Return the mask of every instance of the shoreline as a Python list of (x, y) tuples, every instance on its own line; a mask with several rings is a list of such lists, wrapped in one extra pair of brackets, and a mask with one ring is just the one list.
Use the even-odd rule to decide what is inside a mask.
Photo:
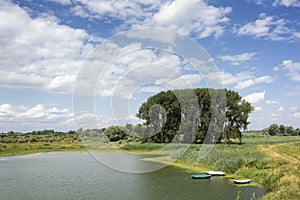
[[(234, 184), (232, 179), (242, 179), (247, 178), (251, 179), (251, 183), (242, 186), (252, 186), (266, 188), (266, 195), (261, 199), (273, 199), (279, 195), (283, 198), (296, 199), (300, 196), (300, 177), (297, 176), (298, 172), (298, 166), (300, 166), (300, 157), (298, 154), (300, 150), (300, 144), (299, 140), (294, 142), (285, 142), (274, 144), (254, 144), (241, 146), (235, 145), (218, 145), (225, 149), (223, 153), (220, 158), (221, 160), (223, 155), (230, 156), (232, 152), (228, 151), (225, 151), (227, 149), (232, 151), (239, 155), (244, 155), (240, 150), (255, 150), (249, 155), (258, 154), (262, 154), (267, 165), (261, 167), (257, 165), (241, 166), (231, 173), (225, 170), (218, 169), (202, 161), (200, 162), (190, 157), (182, 157), (174, 162), (170, 162), (166, 156), (162, 154), (156, 154), (161, 156), (145, 159), (146, 161), (166, 163), (170, 166), (179, 168), (186, 171), (188, 173), (203, 173), (210, 170), (224, 171), (226, 174), (225, 178), (228, 179), (228, 182)], [(147, 151), (137, 144), (136, 149), (132, 148), (131, 150), (122, 149), (123, 144), (117, 147), (119, 148), (109, 148), (105, 147), (96, 149), (88, 150), (82, 145), (75, 144), (72, 146), (64, 147), (62, 142), (61, 144), (54, 144), (48, 148), (37, 146), (18, 147), (10, 146), (11, 149), (6, 149), (7, 151), (2, 151), (0, 155), (0, 160), (7, 158), (5, 157), (26, 155), (42, 153), (80, 151), (87, 153), (122, 153), (122, 151), (132, 154), (155, 154), (156, 144), (145, 144)], [(192, 156), (193, 145), (190, 152)], [(239, 187), (240, 185), (235, 185)]]
[[(168, 161), (166, 157), (157, 157), (153, 158), (146, 158), (142, 160), (153, 162), (158, 162), (164, 164), (168, 164), (168, 166), (179, 168), (187, 172), (188, 173), (206, 173), (206, 172), (211, 170), (212, 167), (199, 164), (193, 164), (180, 161), (177, 160), (173, 162), (169, 161)], [(234, 179), (245, 179), (246, 177), (238, 175), (231, 173), (226, 173), (225, 176), (220, 176), (223, 178), (227, 179), (228, 183), (232, 184), (238, 187), (251, 186), (263, 188), (265, 188), (265, 187), (257, 182), (253, 181), (252, 181), (248, 184), (241, 184), (239, 185), (234, 183)]]

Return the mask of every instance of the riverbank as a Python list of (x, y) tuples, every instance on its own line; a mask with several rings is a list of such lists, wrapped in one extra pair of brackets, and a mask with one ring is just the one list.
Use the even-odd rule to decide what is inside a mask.
[[(251, 179), (252, 181), (251, 185), (263, 187), (267, 190), (267, 193), (263, 199), (300, 199), (300, 179), (299, 175), (300, 165), (300, 137), (262, 137), (260, 138), (246, 138), (244, 141), (245, 143), (241, 145), (233, 144), (228, 145), (218, 144), (213, 149), (204, 159), (199, 158), (199, 145), (190, 145), (189, 149), (175, 162), (171, 163), (173, 166), (182, 168), (193, 173), (201, 173), (210, 170), (218, 170), (226, 172), (226, 177), (232, 182), (233, 179), (238, 178), (242, 179), (247, 178)], [(146, 149), (154, 151), (162, 144), (144, 144), (145, 147), (141, 148), (139, 144), (136, 149), (134, 145), (126, 145), (122, 148), (134, 152), (142, 152)], [(173, 159), (167, 156), (148, 159), (147, 160), (156, 162), (169, 163)]]
[[(217, 144), (207, 156), (203, 159), (199, 158), (199, 145), (191, 144), (183, 155), (179, 156), (175, 154), (168, 154), (169, 152), (180, 149), (180, 145), (168, 145), (167, 149), (165, 144), (145, 144), (120, 142), (116, 142), (113, 146), (109, 145), (92, 149), (98, 152), (120, 152), (119, 149), (134, 153), (155, 153), (166, 154), (165, 156), (148, 159), (157, 162), (164, 162), (169, 164), (173, 158), (166, 155), (179, 157), (176, 162), (171, 163), (173, 166), (183, 168), (188, 172), (195, 173), (205, 172), (209, 170), (226, 171), (226, 178), (232, 180), (235, 178), (249, 178), (255, 186), (263, 186), (267, 191), (267, 195), (262, 199), (300, 199), (300, 180), (299, 176), (300, 164), (300, 136), (297, 137), (277, 137), (245, 138), (243, 145), (233, 144)], [(76, 150), (86, 150), (86, 146), (81, 141), (75, 140), (70, 141), (46, 142), (10, 143), (0, 143), (0, 156), (10, 156), (42, 152)], [(163, 148), (163, 151), (157, 151)], [(182, 150), (177, 152), (181, 154)]]

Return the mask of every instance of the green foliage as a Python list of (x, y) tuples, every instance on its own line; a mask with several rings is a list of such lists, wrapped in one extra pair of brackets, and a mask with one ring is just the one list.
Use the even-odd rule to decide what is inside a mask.
[(244, 145), (226, 145), (218, 144), (212, 150), (206, 157), (201, 159), (199, 156), (199, 148), (190, 148), (180, 159), (181, 161), (189, 163), (199, 164), (207, 166), (211, 166), (215, 170), (219, 170), (224, 171), (230, 173), (235, 173), (239, 169), (243, 167), (252, 167), (259, 169), (263, 169), (267, 167), (267, 164), (262, 154), (257, 151), (254, 146)]
[[(148, 98), (147, 101), (140, 106), (137, 116), (145, 121), (145, 126), (149, 127), (152, 137), (147, 140), (161, 143), (173, 141), (184, 143), (197, 143), (203, 141), (206, 137), (208, 142), (212, 142), (222, 133), (223, 139), (228, 140), (231, 138), (237, 138), (242, 139), (241, 129), (246, 129), (250, 122), (247, 121), (250, 113), (254, 110), (250, 103), (244, 101), (238, 93), (230, 90), (218, 89), (199, 88), (195, 89), (191, 89), (177, 90), (162, 92)], [(173, 137), (179, 132), (180, 137)], [(223, 132), (224, 125), (225, 127)]]
[(155, 151), (160, 149), (164, 147), (164, 144), (150, 143), (145, 143), (141, 144), (127, 144), (120, 148), (123, 150), (128, 151), (134, 151), (132, 152), (136, 151), (141, 152), (139, 151), (144, 152), (142, 151), (148, 152)]
[(285, 136), (291, 136), (291, 135), (295, 136), (300, 135), (300, 129), (298, 128), (294, 130), (295, 129), (291, 126), (287, 126), (275, 124), (273, 124), (268, 127), (270, 128), (267, 128), (267, 130), (269, 134), (269, 135), (274, 136), (278, 135)]
[(109, 126), (104, 132), (104, 133), (108, 138), (109, 140), (113, 142), (116, 141), (122, 140), (126, 135), (124, 129), (120, 128), (122, 127), (116, 126)]

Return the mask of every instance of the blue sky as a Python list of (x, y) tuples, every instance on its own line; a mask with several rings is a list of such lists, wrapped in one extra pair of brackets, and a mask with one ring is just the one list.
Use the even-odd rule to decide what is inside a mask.
[[(112, 56), (123, 55), (112, 63), (109, 70), (97, 82), (98, 86), (94, 94), (98, 128), (117, 123), (121, 126), (127, 122), (136, 123), (135, 114), (139, 105), (149, 96), (162, 89), (187, 88), (185, 80), (189, 80), (189, 87), (203, 87), (199, 73), (189, 69), (189, 65), (186, 60), (170, 51), (159, 51), (151, 49), (143, 49), (141, 41), (128, 41), (124, 44), (112, 44), (108, 49), (104, 49), (103, 45), (107, 39), (119, 33), (133, 29), (162, 28), (184, 35), (198, 42), (206, 51), (217, 66), (218, 76), (222, 81), (222, 86), (236, 91), (254, 106), (255, 110), (251, 115), (249, 129), (263, 129), (274, 123), (300, 127), (300, 107), (299, 103), (300, 85), (300, 0), (251, 0), (229, 1), (207, 0), (150, 0), (145, 2), (141, 0), (89, 0), (47, 0), (43, 1), (33, 0), (5, 0), (0, 2), (0, 115), (0, 131), (29, 131), (41, 129), (70, 130), (79, 128), (75, 121), (75, 116), (89, 123), (91, 116), (88, 112), (79, 117), (73, 109), (73, 89), (79, 74), (86, 65), (87, 58), (100, 47), (101, 55)], [(202, 79), (207, 82), (214, 81), (216, 74), (202, 73)], [(161, 34), (156, 39), (166, 41), (170, 39)]]

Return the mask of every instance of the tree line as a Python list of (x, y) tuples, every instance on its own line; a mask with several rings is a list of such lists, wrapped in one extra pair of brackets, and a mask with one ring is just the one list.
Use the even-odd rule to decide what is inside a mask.
[[(242, 131), (247, 129), (247, 127), (250, 123), (248, 120), (250, 114), (254, 109), (250, 103), (246, 101), (235, 91), (224, 89), (197, 88), (195, 89), (189, 89), (162, 91), (150, 97), (140, 106), (136, 116), (144, 121), (145, 123), (133, 125), (128, 123), (124, 126), (113, 125), (106, 128), (96, 129), (79, 129), (76, 131), (72, 130), (65, 132), (59, 132), (49, 129), (29, 132), (25, 134), (11, 131), (0, 135), (1, 142), (8, 141), (15, 141), (16, 139), (11, 140), (3, 139), (8, 136), (12, 136), (12, 138), (18, 138), (13, 135), (31, 135), (36, 136), (43, 135), (47, 135), (46, 139), (41, 137), (27, 137), (26, 141), (32, 142), (46, 140), (52, 138), (51, 142), (66, 138), (72, 138), (75, 140), (86, 140), (95, 138), (100, 136), (104, 138), (103, 141), (110, 142), (125, 140), (129, 142), (144, 142), (167, 143), (171, 142), (180, 143), (222, 142), (226, 142), (233, 138), (238, 138), (242, 143)], [(292, 135), (300, 135), (300, 129), (282, 125), (272, 124), (262, 132), (272, 136), (281, 135), (285, 136)]]
[(300, 129), (298, 128), (295, 129), (291, 126), (287, 126), (275, 124), (271, 124), (268, 128), (264, 129), (264, 132), (266, 132), (271, 136), (296, 136), (300, 135)]

